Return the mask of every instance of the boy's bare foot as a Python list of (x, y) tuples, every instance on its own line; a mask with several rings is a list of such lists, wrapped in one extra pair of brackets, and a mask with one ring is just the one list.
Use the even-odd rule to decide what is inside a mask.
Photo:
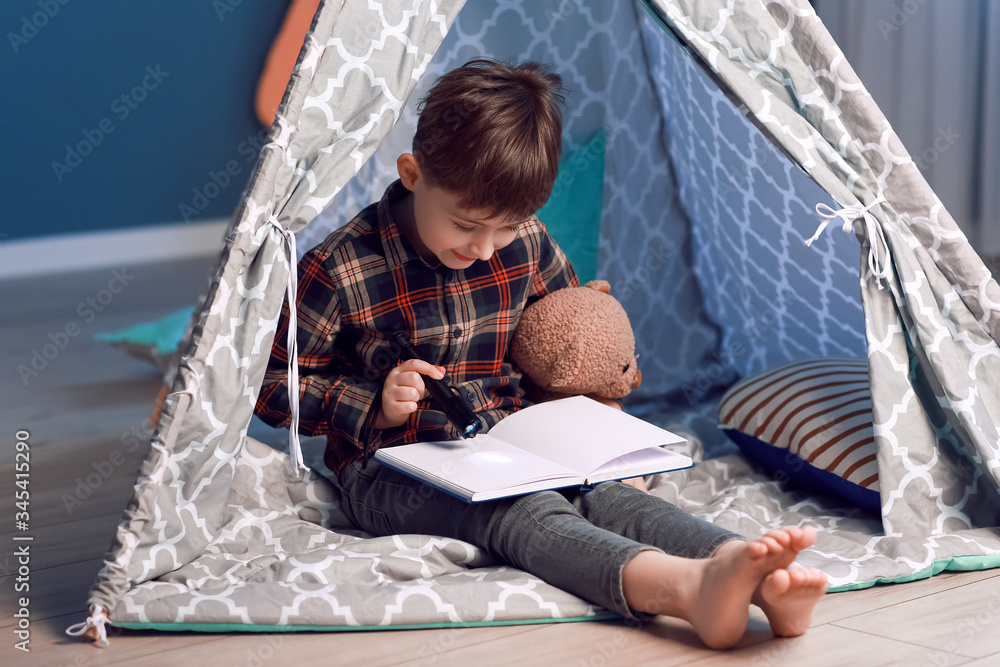
[[(811, 545), (815, 539), (815, 529), (809, 528), (784, 528), (772, 531), (757, 539), (747, 542), (735, 540), (723, 544), (707, 562), (700, 592), (694, 601), (689, 620), (705, 643), (712, 648), (727, 648), (738, 642), (745, 632), (749, 617), (749, 604), (768, 576), (792, 563), (800, 551)], [(778, 587), (777, 582), (767, 590), (776, 595)], [(761, 600), (767, 602), (761, 590)]]
[(813, 575), (785, 579), (782, 574), (768, 581), (769, 576), (790, 566), (800, 551), (811, 545), (815, 539), (815, 529), (808, 527), (777, 529), (753, 541), (732, 540), (723, 544), (709, 559), (687, 559), (651, 551), (641, 552), (624, 567), (622, 581), (626, 602), (635, 610), (674, 616), (690, 622), (704, 643), (711, 648), (728, 648), (738, 642), (745, 632), (749, 617), (749, 605), (756, 600), (766, 607), (781, 633), (797, 630), (793, 623), (796, 613), (806, 613), (811, 623), (811, 609), (819, 595), (807, 602), (814, 587), (806, 585)]
[(763, 610), (774, 633), (779, 636), (792, 637), (802, 635), (811, 625), (814, 607), (818, 601), (826, 592), (828, 584), (826, 574), (817, 569), (792, 566), (787, 569), (778, 569), (766, 576), (753, 597), (753, 602)]

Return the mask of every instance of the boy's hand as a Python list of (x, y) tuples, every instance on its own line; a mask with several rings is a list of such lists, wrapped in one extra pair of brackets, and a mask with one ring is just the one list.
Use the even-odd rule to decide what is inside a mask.
[(621, 480), (623, 483), (628, 484), (644, 492), (648, 492), (648, 489), (643, 477), (635, 477)]
[(417, 402), (428, 395), (422, 376), (427, 375), (436, 379), (442, 379), (445, 374), (445, 369), (422, 360), (411, 359), (399, 364), (388, 373), (383, 386), (381, 409), (375, 421), (375, 427), (379, 429), (391, 428), (402, 425), (412, 413), (417, 410)]

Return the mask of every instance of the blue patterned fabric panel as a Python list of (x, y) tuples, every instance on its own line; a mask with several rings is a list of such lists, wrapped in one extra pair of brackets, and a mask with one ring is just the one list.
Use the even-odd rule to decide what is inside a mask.
[(724, 331), (719, 356), (699, 386), (730, 367), (743, 377), (803, 357), (841, 355), (865, 356), (864, 320), (859, 293), (859, 245), (853, 234), (845, 234), (834, 224), (809, 248), (804, 243), (820, 221), (813, 208), (819, 201), (839, 209), (830, 196), (781, 154), (744, 116), (691, 58), (650, 19), (643, 22), (643, 35), (668, 129), (670, 153), (680, 187), (680, 197), (694, 229), (694, 268), (703, 289), (707, 310)]

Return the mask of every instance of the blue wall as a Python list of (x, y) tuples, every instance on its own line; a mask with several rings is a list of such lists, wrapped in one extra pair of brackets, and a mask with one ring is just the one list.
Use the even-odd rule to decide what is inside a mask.
[(284, 0), (216, 0), (212, 2), (35, 0), (3, 3), (0, 7), (0, 81), (4, 87), (0, 111), (4, 136), (0, 142), (0, 177), (6, 201), (0, 219), (0, 240), (94, 230), (131, 228), (184, 220), (194, 222), (231, 215), (251, 171), (265, 131), (253, 116), (254, 91), (268, 50), (280, 26), (288, 2)]

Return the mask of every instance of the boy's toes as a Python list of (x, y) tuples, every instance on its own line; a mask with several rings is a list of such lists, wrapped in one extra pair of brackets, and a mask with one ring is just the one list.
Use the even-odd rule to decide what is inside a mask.
[[(800, 585), (804, 588), (821, 589), (825, 592), (828, 586), (828, 579), (826, 574), (822, 571), (812, 568), (806, 568), (801, 571)], [(792, 571), (794, 576), (798, 571)]]
[(776, 570), (769, 575), (761, 585), (761, 590), (765, 598), (773, 602), (790, 601), (797, 598), (804, 598), (811, 599), (819, 592), (824, 594), (828, 584), (827, 575), (822, 571), (814, 568), (792, 567), (787, 569)]
[(757, 550), (761, 556), (771, 555), (780, 552), (782, 549), (781, 545), (775, 539), (769, 535), (762, 535), (755, 543), (760, 546)]
[(811, 625), (815, 605), (827, 590), (827, 577), (822, 571), (809, 568), (777, 569), (766, 577), (754, 597), (754, 603), (761, 607), (776, 635), (789, 637), (803, 634)]
[(769, 531), (758, 539), (767, 546), (767, 553), (773, 556), (781, 554), (792, 548), (792, 537), (785, 529)]
[(801, 551), (813, 545), (816, 539), (816, 531), (815, 527), (807, 525), (793, 529), (796, 531), (792, 536), (791, 546), (797, 551)]

